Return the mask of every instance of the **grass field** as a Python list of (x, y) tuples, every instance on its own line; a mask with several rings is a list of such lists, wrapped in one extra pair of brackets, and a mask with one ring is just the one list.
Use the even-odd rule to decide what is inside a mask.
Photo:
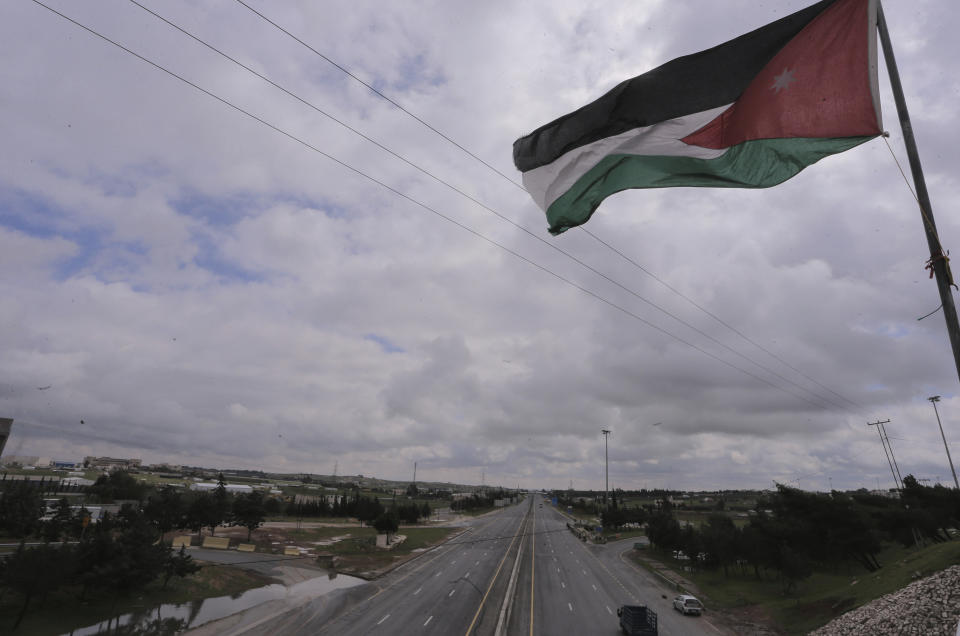
[[(773, 577), (757, 580), (752, 570), (743, 574), (731, 568), (729, 577), (721, 572), (682, 572), (682, 577), (694, 583), (699, 589), (708, 608), (712, 607), (732, 610), (749, 609), (751, 613), (768, 616), (777, 628), (788, 634), (804, 634), (825, 624), (840, 614), (905, 586), (920, 576), (926, 576), (960, 562), (960, 541), (951, 541), (918, 549), (890, 545), (881, 553), (879, 560), (883, 567), (874, 573), (852, 564), (839, 566), (835, 572), (819, 571), (800, 583), (792, 595), (784, 595), (780, 582)], [(680, 563), (654, 551), (649, 555), (679, 571)], [(635, 552), (632, 556), (640, 565), (645, 565), (640, 554)]]
[[(246, 590), (267, 585), (276, 581), (262, 575), (228, 566), (205, 567), (195, 574), (185, 579), (172, 579), (166, 590), (161, 590), (158, 582), (135, 595), (115, 597), (90, 593), (85, 603), (78, 600), (79, 588), (65, 588), (50, 594), (43, 605), (39, 599), (33, 599), (27, 614), (15, 633), (34, 636), (50, 636), (69, 633), (75, 629), (105, 621), (112, 617), (128, 613), (145, 611), (162, 604), (180, 604), (213, 597), (238, 595)], [(0, 602), (0, 633), (9, 633), (19, 613), (22, 603), (21, 597), (7, 592)]]

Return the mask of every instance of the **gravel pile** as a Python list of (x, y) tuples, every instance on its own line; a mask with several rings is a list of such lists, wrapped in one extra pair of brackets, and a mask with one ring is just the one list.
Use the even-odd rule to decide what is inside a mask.
[(882, 597), (857, 609), (849, 611), (821, 628), (812, 632), (809, 636), (826, 636), (869, 635), (873, 636), (894, 635), (933, 635), (956, 636), (960, 616), (960, 566), (953, 566), (938, 573), (914, 582), (900, 590)]

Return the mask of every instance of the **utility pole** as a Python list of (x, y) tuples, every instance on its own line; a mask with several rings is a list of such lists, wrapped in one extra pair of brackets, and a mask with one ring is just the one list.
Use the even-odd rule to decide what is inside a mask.
[(877, 26), (882, 50), (890, 78), (890, 82), (903, 135), (930, 255), (928, 266), (935, 276), (955, 364), (960, 377), (960, 326), (951, 289), (953, 278), (949, 268), (949, 261), (939, 238), (908, 111), (884, 14), (882, 4), (877, 1)]
[[(902, 488), (897, 478), (897, 477), (890, 454), (887, 447), (887, 442), (882, 431), (883, 424), (891, 422), (889, 419), (884, 421), (879, 421), (872, 423), (868, 422), (867, 426), (877, 426), (877, 428), (885, 454), (888, 460), (888, 464), (894, 479), (895, 485), (898, 490)], [(879, 487), (879, 481), (878, 483), (878, 489)]]
[(957, 476), (952, 460), (949, 449), (947, 444), (936, 404), (936, 403), (940, 401), (940, 395), (929, 397), (928, 399), (932, 404), (934, 408), (943, 441), (948, 459), (955, 482), (956, 489), (960, 490), (960, 482), (958, 482)]
[(889, 419), (885, 422), (881, 422), (879, 426), (886, 441), (887, 446), (890, 452), (890, 457), (893, 463), (894, 469), (895, 467), (897, 478), (899, 479), (901, 491), (903, 488), (903, 480), (900, 472), (899, 467), (892, 448), (892, 444), (888, 435), (885, 429), (885, 423), (889, 423)]
[(611, 431), (606, 429), (601, 429), (605, 439), (605, 497), (604, 501), (605, 509), (609, 510), (609, 496), (608, 492), (609, 488), (609, 471), (608, 448), (608, 438)]

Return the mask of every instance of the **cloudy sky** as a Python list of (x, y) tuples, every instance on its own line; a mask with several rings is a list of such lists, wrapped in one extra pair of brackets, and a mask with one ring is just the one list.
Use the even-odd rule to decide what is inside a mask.
[[(419, 479), (543, 487), (603, 488), (603, 428), (610, 429), (610, 481), (618, 487), (769, 488), (774, 480), (809, 489), (893, 485), (877, 432), (865, 423), (885, 418), (902, 474), (952, 481), (929, 396), (940, 393), (944, 429), (960, 455), (958, 380), (941, 314), (937, 292), (923, 268), (928, 253), (916, 204), (882, 138), (816, 164), (782, 186), (767, 190), (674, 189), (624, 192), (607, 200), (587, 228), (623, 256), (578, 229), (550, 238), (542, 213), (517, 185), (510, 150), (514, 139), (668, 59), (712, 46), (806, 6), (807, 0), (699, 2), (262, 2), (249, 4), (316, 50), (311, 51), (234, 0), (142, 1), (148, 8), (289, 90), (293, 98), (128, 1), (50, 2), (50, 6), (303, 142), (284, 135), (27, 0), (0, 4), (0, 352), (0, 415), (16, 419), (5, 453), (79, 459), (86, 455), (129, 456), (194, 465), (409, 478), (417, 461)], [(958, 248), (957, 104), (960, 15), (948, 0), (889, 1), (888, 18), (944, 246)], [(883, 64), (880, 93), (891, 147), (905, 167), (906, 157)], [(487, 163), (489, 168), (335, 67), (333, 61)]]

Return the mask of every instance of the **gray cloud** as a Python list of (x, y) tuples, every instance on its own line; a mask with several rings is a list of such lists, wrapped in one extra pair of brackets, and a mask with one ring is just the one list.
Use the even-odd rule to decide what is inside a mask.
[[(178, 34), (127, 2), (55, 7), (664, 330), (704, 350), (697, 351), (223, 106), (30, 3), (7, 3), (0, 11), (1, 67), (0, 251), (4, 256), (0, 318), (0, 415), (17, 418), (10, 448), (68, 459), (90, 454), (134, 455), (152, 461), (303, 471), (358, 473), (406, 479), (415, 460), (420, 478), (530, 486), (602, 486), (603, 428), (611, 428), (611, 481), (622, 487), (765, 487), (774, 479), (816, 488), (888, 484), (887, 465), (867, 420), (891, 417), (890, 433), (904, 471), (946, 478), (943, 449), (926, 396), (939, 392), (948, 440), (958, 437), (956, 376), (940, 314), (916, 321), (940, 302), (923, 268), (926, 250), (917, 208), (882, 139), (823, 161), (780, 187), (761, 191), (684, 189), (624, 192), (606, 201), (588, 228), (791, 366), (742, 339), (579, 231), (548, 238), (542, 215), (521, 192), (235, 4), (155, 3), (153, 8), (592, 266), (706, 334), (693, 331)], [(712, 12), (696, 3), (523, 3), (330, 4), (262, 5), (262, 10), (511, 177), (510, 145), (517, 136), (592, 99), (619, 81), (670, 59), (714, 45), (805, 6), (800, 0), (761, 6), (744, 0)], [(956, 14), (941, 0), (886, 7), (944, 245), (950, 248), (959, 226), (948, 205), (956, 193)], [(884, 117), (895, 153), (906, 160), (887, 83), (881, 78)]]

